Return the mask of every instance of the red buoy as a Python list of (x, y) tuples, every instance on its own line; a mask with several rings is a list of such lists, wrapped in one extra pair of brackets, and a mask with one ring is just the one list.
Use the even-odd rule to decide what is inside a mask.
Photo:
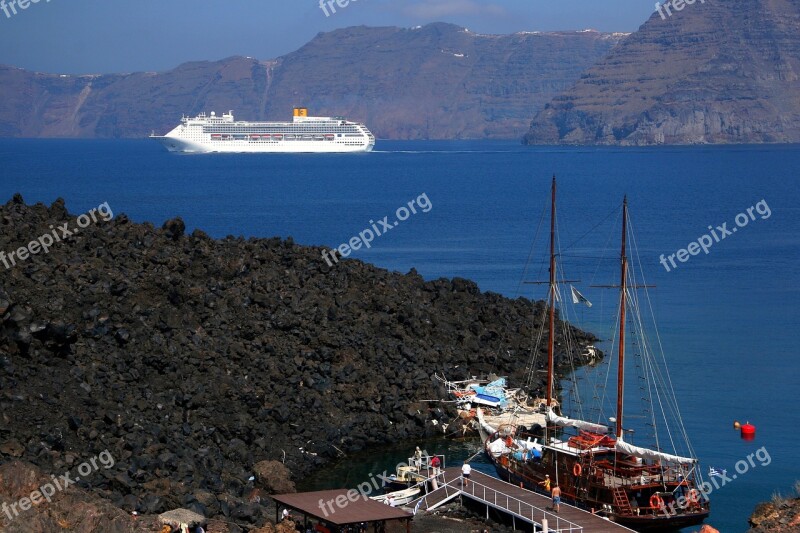
[(745, 440), (754, 440), (756, 428), (748, 422), (742, 425), (741, 426), (741, 438)]

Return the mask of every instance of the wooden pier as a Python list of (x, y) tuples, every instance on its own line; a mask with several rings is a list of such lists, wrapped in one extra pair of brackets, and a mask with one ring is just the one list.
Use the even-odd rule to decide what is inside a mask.
[(558, 514), (547, 509), (551, 506), (551, 498), (505, 482), (472, 469), (469, 485), (462, 487), (461, 469), (456, 467), (443, 470), (437, 481), (438, 487), (409, 505), (415, 507), (415, 512), (430, 511), (459, 497), (472, 500), (487, 506), (493, 508), (510, 516), (514, 525), (519, 521), (534, 525), (535, 531), (542, 531), (543, 519), (547, 520), (548, 532), (567, 533), (621, 533), (634, 531), (599, 516), (562, 503)]

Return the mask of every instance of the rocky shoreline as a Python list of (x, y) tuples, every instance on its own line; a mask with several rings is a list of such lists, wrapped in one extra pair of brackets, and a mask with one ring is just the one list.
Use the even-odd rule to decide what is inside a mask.
[[(72, 488), (55, 494), (47, 504), (12, 520), (0, 520), (3, 533), (38, 533), (67, 530), (72, 531), (106, 533), (150, 533), (162, 530), (158, 516), (137, 515), (123, 510), (98, 496), (79, 488)], [(497, 533), (512, 532), (509, 528), (496, 524), (488, 524), (480, 517), (457, 504), (451, 504), (432, 513), (415, 517), (414, 530), (441, 533), (460, 533), (471, 532), (480, 533), (487, 530)], [(18, 501), (52, 479), (35, 466), (19, 461), (12, 461), (0, 465), (0, 501)], [(208, 533), (238, 533), (244, 530), (226, 517), (218, 517), (209, 520), (205, 528)], [(259, 527), (250, 529), (250, 533), (295, 533), (295, 529), (288, 524), (279, 524), (276, 528), (270, 521)], [(405, 533), (405, 526), (389, 523), (386, 533)], [(271, 501), (263, 501), (268, 515), (275, 517), (275, 508)]]
[[(75, 486), (126, 513), (152, 515), (181, 506), (249, 529), (266, 522), (265, 495), (291, 487), (291, 479), (307, 475), (332, 458), (385, 443), (434, 435), (455, 416), (446, 405), (431, 405), (420, 400), (444, 396), (432, 373), (446, 373), (451, 380), (495, 371), (521, 383), (535, 327), (533, 317), (544, 312), (544, 303), (480, 292), (475, 283), (462, 279), (425, 281), (418, 273), (395, 274), (352, 259), (330, 266), (322, 259), (322, 248), (298, 246), (289, 239), (210, 238), (199, 229), (187, 236), (181, 219), (167, 221), (161, 229), (117, 215), (109, 221), (99, 220), (53, 244), (48, 251), (0, 268), (0, 464), (24, 460), (47, 474), (62, 475), (106, 451), (115, 463), (81, 478)], [(8, 254), (65, 225), (77, 226), (62, 201), (28, 206), (18, 194), (0, 209), (0, 250)], [(575, 331), (580, 346), (594, 342), (594, 336)]]
[(796, 482), (794, 497), (784, 497), (776, 494), (771, 501), (759, 504), (749, 519), (750, 527), (747, 533), (794, 533), (800, 530), (800, 482)]

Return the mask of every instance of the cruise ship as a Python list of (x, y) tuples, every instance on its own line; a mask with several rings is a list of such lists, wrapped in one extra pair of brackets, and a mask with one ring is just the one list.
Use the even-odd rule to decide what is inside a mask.
[(202, 153), (217, 152), (240, 153), (334, 153), (369, 152), (374, 148), (375, 137), (364, 124), (349, 121), (341, 117), (309, 117), (307, 108), (294, 108), (293, 122), (257, 122), (235, 121), (232, 111), (219, 116), (213, 111), (208, 115), (202, 113), (193, 118), (184, 116), (180, 124), (164, 136), (150, 135), (152, 139), (159, 140), (170, 152)]

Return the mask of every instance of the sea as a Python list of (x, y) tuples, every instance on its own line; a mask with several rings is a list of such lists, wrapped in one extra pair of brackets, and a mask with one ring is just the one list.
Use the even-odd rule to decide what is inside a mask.
[[(627, 196), (637, 270), (652, 310), (682, 419), (707, 480), (709, 467), (726, 471), (729, 479), (713, 489), (710, 524), (725, 533), (743, 533), (755, 505), (778, 494), (791, 495), (800, 476), (797, 445), (800, 440), (800, 343), (793, 337), (800, 329), (800, 145), (626, 148), (598, 147), (524, 147), (516, 141), (378, 141), (374, 153), (351, 155), (176, 155), (147, 140), (1, 140), (0, 145), (0, 202), (19, 192), (27, 203), (50, 203), (61, 197), (76, 216), (107, 202), (112, 213), (158, 226), (180, 215), (190, 231), (199, 228), (211, 236), (290, 237), (297, 243), (339, 249), (349, 257), (404, 274), (414, 269), (427, 279), (462, 277), (475, 281), (481, 289), (512, 297), (544, 298), (546, 287), (529, 283), (547, 278), (548, 206), (553, 175), (558, 184), (559, 269), (594, 306), (577, 305), (569, 317), (575, 324), (598, 335), (600, 348), (611, 352), (614, 321), (607, 316), (619, 297), (615, 290), (597, 286), (618, 284), (620, 207)], [(350, 457), (318, 473), (299, 488), (352, 487), (407, 458), (418, 443), (411, 441)], [(478, 453), (480, 442), (438, 440), (423, 443), (427, 450), (445, 454), (450, 465)], [(604, 383), (610, 367), (606, 363), (578, 370), (572, 378), (586, 390), (587, 383)], [(635, 380), (626, 391), (627, 412), (634, 412), (643, 395)], [(756, 426), (755, 440), (744, 441), (733, 427), (735, 421)], [(492, 471), (479, 454), (473, 461), (478, 469)], [(631, 415), (630, 424), (647, 424)]]

